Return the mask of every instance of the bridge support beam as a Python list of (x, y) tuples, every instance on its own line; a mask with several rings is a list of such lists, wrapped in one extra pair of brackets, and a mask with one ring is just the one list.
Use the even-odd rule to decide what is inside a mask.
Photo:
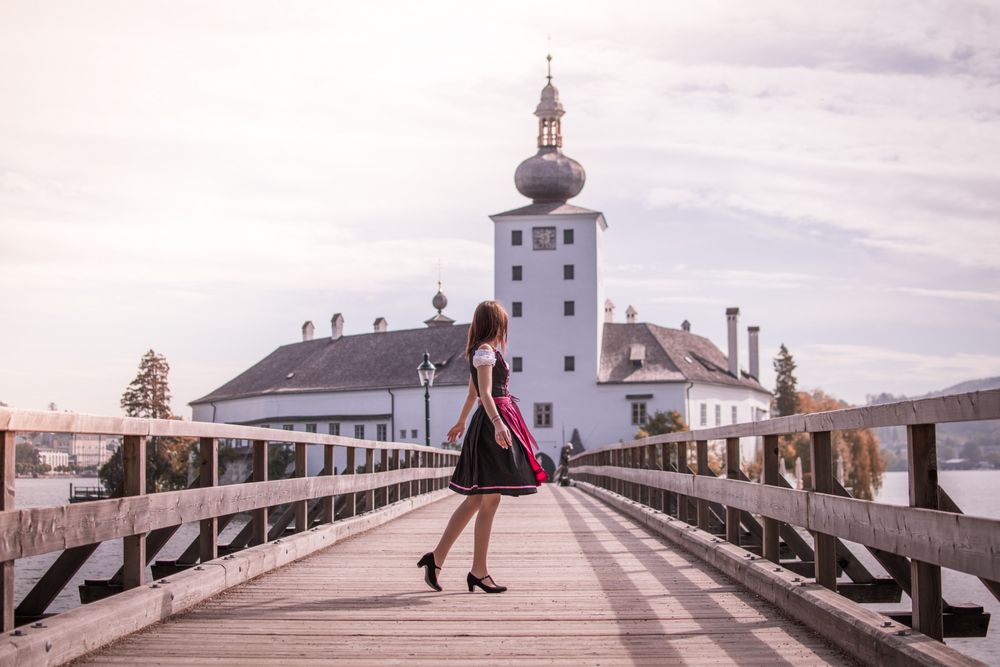
[[(909, 492), (910, 506), (938, 510), (938, 490), (935, 424), (924, 424), (907, 426)], [(911, 588), (913, 629), (940, 641), (943, 637), (943, 610), (940, 566), (911, 559)]]
[[(780, 472), (779, 467), (779, 437), (775, 435), (764, 436), (762, 482), (767, 485), (779, 485)], [(777, 564), (780, 563), (779, 546), (779, 536), (780, 528), (779, 521), (768, 517), (763, 517), (763, 557)]]
[[(9, 511), (15, 509), (15, 476), (16, 456), (15, 432), (10, 431), (0, 431), (0, 479), (0, 511)], [(0, 611), (0, 631), (8, 632), (14, 629), (14, 580), (15, 560), (0, 562), (0, 603), (3, 607)]]
[[(252, 446), (252, 473), (254, 482), (261, 482), (268, 481), (268, 442), (263, 440), (254, 440)], [(269, 508), (263, 507), (252, 511), (253, 532), (250, 542), (251, 547), (266, 544), (268, 533), (268, 516)]]
[[(696, 474), (703, 476), (709, 475), (714, 476), (708, 464), (708, 441), (699, 439), (696, 443), (696, 453), (697, 457)], [(697, 524), (699, 529), (707, 531), (710, 529), (710, 506), (709, 500), (697, 499)]]
[[(141, 436), (124, 436), (122, 446), (123, 482), (123, 496), (146, 495), (146, 438)], [(146, 533), (141, 533), (136, 535), (124, 536), (123, 541), (123, 588), (127, 590), (144, 585), (146, 564)]]
[[(834, 484), (832, 442), (832, 435), (830, 431), (811, 433), (812, 487), (816, 493), (834, 494)], [(817, 583), (831, 590), (837, 591), (837, 539), (833, 536), (816, 532), (814, 536), (815, 556), (815, 576)]]
[[(726, 475), (728, 479), (739, 480), (741, 471), (740, 466), (740, 438), (726, 438)], [(726, 524), (726, 537), (728, 542), (737, 546), (740, 546), (740, 509), (733, 507), (727, 507), (725, 520)]]
[[(199, 443), (200, 475), (200, 487), (213, 487), (218, 485), (218, 451), (216, 438), (200, 438)], [(216, 559), (218, 554), (218, 527), (219, 519), (216, 517), (200, 520), (200, 534), (199, 561), (203, 563)]]

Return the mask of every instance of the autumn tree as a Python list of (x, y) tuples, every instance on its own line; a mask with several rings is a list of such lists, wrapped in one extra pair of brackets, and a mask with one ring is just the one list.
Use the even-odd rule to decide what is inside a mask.
[(635, 438), (643, 438), (662, 434), (687, 431), (688, 427), (684, 420), (682, 415), (676, 410), (668, 411), (656, 411), (652, 416), (648, 417), (646, 422), (635, 435)]
[(778, 355), (773, 362), (773, 367), (776, 374), (776, 384), (773, 411), (774, 416), (786, 416), (799, 412), (797, 382), (794, 372), (797, 366), (786, 346), (782, 342)]
[[(151, 349), (140, 359), (138, 373), (122, 395), (121, 406), (126, 416), (159, 419), (174, 419), (169, 403), (171, 396), (168, 383), (169, 365), (165, 357)], [(188, 469), (188, 460), (192, 447), (191, 439), (167, 437), (154, 437), (149, 440), (147, 450), (147, 492), (185, 488), (187, 483)], [(110, 494), (117, 494), (122, 484), (122, 451), (120, 447), (100, 469), (99, 473), (102, 483)]]
[[(873, 499), (881, 488), (886, 461), (881, 452), (879, 441), (872, 430), (867, 428), (845, 431), (833, 431), (832, 444), (835, 457), (843, 458), (845, 473), (844, 485), (852, 490), (853, 497), (869, 500)], [(794, 466), (795, 458), (801, 458), (806, 475), (805, 488), (810, 488), (812, 464), (809, 433), (794, 435), (781, 441), (781, 455), (790, 467)], [(811, 392), (798, 392), (797, 401), (800, 413), (810, 413), (844, 409), (850, 407), (846, 402), (817, 389)]]

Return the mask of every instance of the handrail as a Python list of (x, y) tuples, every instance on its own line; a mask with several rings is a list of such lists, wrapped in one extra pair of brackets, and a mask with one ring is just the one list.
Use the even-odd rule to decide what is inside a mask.
[[(900, 560), (903, 568), (887, 568), (902, 589), (912, 592), (914, 628), (938, 640), (943, 637), (940, 567), (945, 567), (977, 576), (995, 596), (1000, 588), (1000, 520), (964, 515), (937, 484), (936, 423), (1000, 419), (1000, 390), (989, 390), (880, 405), (774, 418), (770, 420), (660, 435), (585, 451), (570, 457), (569, 473), (574, 480), (613, 492), (667, 513), (673, 507), (679, 520), (688, 520), (688, 502), (695, 500), (698, 528), (710, 529), (710, 502), (725, 506), (725, 540), (739, 546), (741, 515), (756, 514), (763, 518), (762, 549), (764, 557), (778, 564), (781, 525), (788, 524), (807, 529), (814, 535), (816, 582), (836, 591), (839, 539), (860, 543), (877, 553)], [(831, 431), (886, 426), (907, 426), (910, 507), (903, 507), (845, 497), (834, 479)], [(782, 487), (779, 471), (779, 436), (807, 432), (811, 438), (812, 490), (798, 491)], [(740, 480), (740, 438), (763, 436), (763, 467), (761, 484)], [(717, 477), (708, 465), (708, 441), (723, 439), (726, 444), (724, 477)], [(688, 468), (689, 444), (696, 446), (697, 466)]]
[(765, 420), (665, 434), (609, 445), (571, 456), (571, 460), (587, 454), (656, 444), (718, 440), (736, 437), (753, 437), (867, 428), (1000, 419), (1000, 389), (982, 391), (830, 411), (792, 415)]
[[(168, 535), (182, 523), (199, 522), (201, 535), (196, 541), (200, 563), (217, 558), (219, 528), (237, 513), (251, 512), (251, 547), (269, 542), (269, 509), (286, 504), (294, 518), (295, 532), (303, 532), (318, 522), (327, 524), (354, 516), (362, 505), (367, 512), (404, 499), (443, 489), (460, 452), (410, 443), (376, 441), (280, 429), (175, 420), (132, 418), (0, 408), (0, 631), (10, 631), (17, 624), (37, 620), (102, 541), (123, 539), (122, 587), (127, 590), (145, 584), (146, 569), (166, 540), (152, 539), (147, 553), (147, 534)], [(122, 437), (123, 492), (121, 497), (37, 508), (15, 508), (15, 437), (18, 432), (82, 433)], [(189, 489), (146, 494), (146, 440), (160, 436), (198, 439), (199, 480)], [(218, 443), (220, 439), (246, 440), (252, 442), (252, 473), (248, 482), (218, 486)], [(13, 577), (16, 559), (65, 550), (28, 597), (34, 602), (15, 608)], [(274, 444), (294, 444), (294, 468), (290, 479), (268, 480), (268, 449)], [(324, 465), (319, 476), (307, 476), (307, 446), (322, 446)], [(335, 474), (335, 448), (346, 450), (346, 465), (342, 474)], [(365, 451), (363, 469), (358, 466), (357, 450)], [(311, 513), (308, 502), (319, 500)]]
[(443, 449), (418, 444), (377, 441), (298, 431), (216, 423), (178, 420), (119, 417), (48, 411), (37, 411), (0, 408), (0, 431), (69, 433), (120, 436), (167, 437), (208, 437), (220, 439), (257, 440), (295, 444), (307, 444), (348, 446), (365, 449), (387, 449), (433, 452), (438, 453)]

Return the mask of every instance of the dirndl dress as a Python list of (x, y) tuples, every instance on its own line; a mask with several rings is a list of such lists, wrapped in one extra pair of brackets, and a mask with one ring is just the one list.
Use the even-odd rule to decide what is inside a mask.
[(491, 394), (503, 422), (511, 433), (512, 445), (505, 450), (496, 443), (494, 426), (480, 402), (472, 416), (465, 434), (462, 449), (449, 485), (453, 491), (465, 495), (496, 493), (513, 496), (536, 493), (538, 486), (547, 480), (547, 475), (538, 462), (534, 453), (538, 448), (517, 406), (517, 398), (511, 395), (508, 389), (510, 370), (499, 350), (477, 350), (470, 360), (469, 368), (477, 395), (481, 395), (477, 371), (479, 365), (489, 364), (493, 366)]

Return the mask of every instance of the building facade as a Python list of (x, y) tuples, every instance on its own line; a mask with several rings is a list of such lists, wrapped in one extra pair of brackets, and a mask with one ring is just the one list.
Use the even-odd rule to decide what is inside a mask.
[[(727, 355), (707, 339), (691, 332), (687, 322), (675, 329), (642, 322), (630, 304), (624, 322), (616, 321), (614, 303), (605, 296), (602, 247), (608, 226), (603, 213), (567, 203), (582, 191), (586, 176), (582, 165), (563, 153), (561, 120), (565, 112), (550, 73), (535, 112), (538, 121), (537, 152), (516, 167), (515, 185), (531, 204), (490, 216), (494, 226), (494, 292), (511, 316), (507, 358), (512, 367), (511, 388), (544, 454), (557, 462), (559, 450), (575, 430), (585, 448), (631, 439), (654, 412), (676, 410), (692, 428), (762, 419), (768, 413), (771, 395), (758, 383), (757, 326), (748, 329), (749, 371), (739, 368), (738, 309), (727, 309)], [(385, 318), (376, 319), (371, 333), (343, 336), (343, 315), (333, 315), (329, 336), (317, 338), (311, 321), (303, 326), (301, 342), (283, 346), (227, 384), (192, 403), (194, 420), (251, 424), (372, 439), (424, 443), (424, 393), (415, 371), (427, 351), (438, 370), (432, 391), (430, 442), (441, 445), (464, 399), (470, 373), (463, 352), (468, 324), (457, 324), (442, 312), (448, 303), (440, 287), (432, 302), (437, 312), (422, 328), (391, 331)]]

